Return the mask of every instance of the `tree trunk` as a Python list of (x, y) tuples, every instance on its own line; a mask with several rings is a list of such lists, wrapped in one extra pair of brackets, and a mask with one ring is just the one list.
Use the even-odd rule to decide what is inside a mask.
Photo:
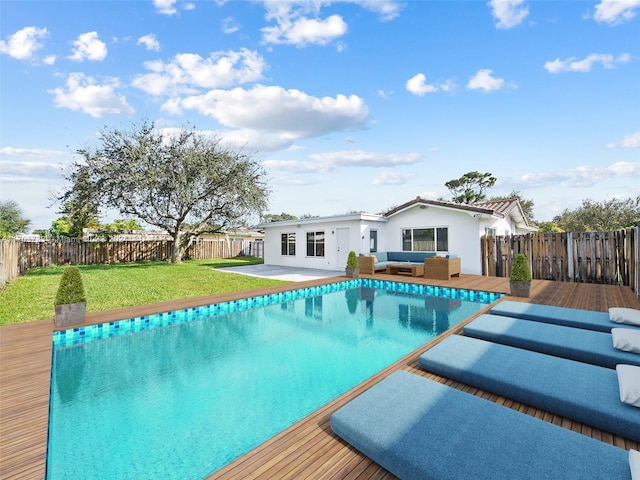
[(174, 233), (173, 231), (173, 245), (171, 261), (174, 264), (182, 262), (182, 251), (180, 243), (181, 243), (181, 233), (178, 227)]

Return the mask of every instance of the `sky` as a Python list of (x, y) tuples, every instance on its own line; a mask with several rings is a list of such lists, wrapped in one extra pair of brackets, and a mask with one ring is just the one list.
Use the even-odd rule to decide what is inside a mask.
[[(541, 0), (396, 1), (392, 0), (282, 0), (14, 1), (0, 0), (0, 201), (15, 200), (33, 229), (49, 227), (60, 214), (51, 197), (64, 191), (63, 170), (78, 159), (77, 149), (99, 147), (99, 132), (106, 128), (129, 128), (149, 119), (161, 130), (189, 126), (218, 137), (223, 145), (249, 153), (264, 165), (271, 193), (267, 213), (324, 216), (353, 212), (380, 213), (415, 198), (452, 199), (445, 183), (470, 171), (489, 172), (498, 179), (486, 196), (504, 196), (515, 190), (534, 202), (534, 219), (547, 222), (565, 209), (577, 209), (585, 198), (597, 201), (640, 196), (640, 0), (561, 1)], [(105, 212), (103, 221), (123, 217), (116, 212)]]

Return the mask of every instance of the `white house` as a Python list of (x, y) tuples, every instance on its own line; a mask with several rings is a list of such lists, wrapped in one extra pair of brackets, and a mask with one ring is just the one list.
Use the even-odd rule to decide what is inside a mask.
[(469, 274), (481, 274), (481, 262), (480, 239), (483, 235), (499, 235), (525, 233), (538, 230), (529, 225), (517, 200), (512, 200), (465, 205), (442, 201), (427, 200), (418, 197), (383, 214), (355, 214), (310, 218), (261, 224), (265, 232), (264, 264), (334, 270), (344, 269), (349, 251), (353, 250), (358, 254), (382, 251), (417, 251), (434, 252), (439, 255), (456, 254), (461, 258), (461, 272)]

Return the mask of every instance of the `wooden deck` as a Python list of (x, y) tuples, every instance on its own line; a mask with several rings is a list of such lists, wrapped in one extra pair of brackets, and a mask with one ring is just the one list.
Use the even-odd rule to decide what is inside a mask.
[[(211, 479), (261, 478), (366, 479), (390, 479), (395, 477), (333, 435), (328, 422), (332, 412), (392, 372), (403, 369), (444, 383), (625, 449), (638, 449), (638, 444), (589, 427), (422, 371), (417, 364), (418, 355), (443, 338), (441, 336), (402, 359), (211, 476)], [(53, 323), (49, 320), (0, 327), (0, 479), (43, 479), (45, 470)], [(640, 303), (628, 287), (534, 281), (529, 302), (604, 311), (613, 305), (640, 309)], [(336, 278), (278, 286), (266, 289), (185, 300), (91, 314), (87, 315), (87, 323), (99, 323), (169, 310), (174, 310), (330, 282)], [(398, 280), (469, 289), (508, 293), (508, 279), (465, 275), (449, 281), (396, 276), (376, 275), (375, 278)], [(445, 335), (458, 331), (475, 315)]]

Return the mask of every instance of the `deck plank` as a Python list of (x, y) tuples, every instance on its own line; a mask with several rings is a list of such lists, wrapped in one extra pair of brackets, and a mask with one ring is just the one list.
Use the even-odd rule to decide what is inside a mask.
[[(387, 480), (395, 477), (331, 433), (329, 417), (338, 408), (396, 370), (406, 370), (482, 397), (508, 407), (579, 432), (625, 449), (639, 449), (638, 443), (550, 414), (493, 394), (426, 372), (418, 367), (417, 358), (426, 349), (442, 340), (443, 336), (433, 340), (318, 410), (209, 477), (211, 479), (285, 478), (332, 479), (366, 479)], [(0, 327), (0, 479), (42, 479), (45, 475), (47, 432), (51, 367), (53, 322), (49, 320)], [(640, 309), (640, 302), (628, 287), (543, 281), (534, 280), (531, 299), (509, 299), (536, 303), (604, 311), (613, 305)], [(195, 298), (88, 314), (86, 325), (187, 308), (316, 285), (344, 279), (335, 277), (228, 294)], [(376, 275), (378, 279), (398, 280), (440, 286), (505, 293), (509, 291), (508, 279), (467, 275), (449, 280), (424, 279), (411, 277)], [(464, 324), (478, 316), (480, 312), (451, 330), (446, 335), (461, 331)]]

